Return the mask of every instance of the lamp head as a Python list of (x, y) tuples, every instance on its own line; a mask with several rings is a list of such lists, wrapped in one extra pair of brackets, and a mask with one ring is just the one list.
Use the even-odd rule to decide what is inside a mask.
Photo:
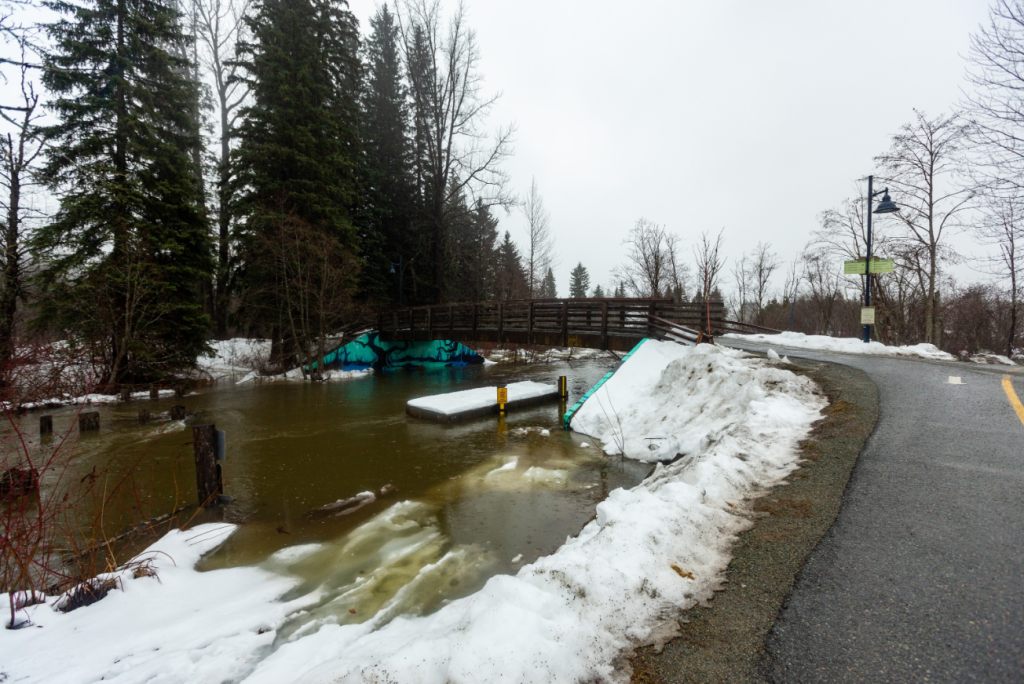
[(394, 274), (396, 273), (395, 269), (394, 264), (392, 264), (389, 271), (390, 274)]
[(886, 188), (883, 192), (884, 192), (882, 200), (875, 209), (873, 213), (878, 214), (883, 214), (897, 212), (901, 210), (896, 203), (892, 202)]

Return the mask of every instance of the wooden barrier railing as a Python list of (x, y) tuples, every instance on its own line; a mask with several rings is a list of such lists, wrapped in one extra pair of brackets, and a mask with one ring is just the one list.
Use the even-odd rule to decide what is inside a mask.
[(473, 341), (588, 347), (602, 349), (629, 350), (641, 339), (658, 333), (660, 327), (666, 325), (696, 329), (706, 328), (709, 311), (712, 329), (721, 328), (725, 306), (720, 302), (712, 302), (708, 308), (702, 303), (675, 303), (669, 299), (543, 299), (538, 300), (467, 303), (416, 307), (378, 314), (377, 329), (382, 339), (394, 341), (448, 339), (468, 342)]

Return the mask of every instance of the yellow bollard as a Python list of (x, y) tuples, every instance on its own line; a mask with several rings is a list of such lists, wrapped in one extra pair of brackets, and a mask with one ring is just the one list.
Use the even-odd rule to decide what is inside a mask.
[(506, 416), (507, 393), (507, 389), (504, 385), (497, 388), (497, 401), (499, 409), (499, 416)]

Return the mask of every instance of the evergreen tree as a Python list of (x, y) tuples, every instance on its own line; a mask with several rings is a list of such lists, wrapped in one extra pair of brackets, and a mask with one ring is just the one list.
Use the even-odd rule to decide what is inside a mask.
[(590, 283), (590, 278), (587, 270), (580, 261), (577, 266), (571, 272), (570, 277), (569, 296), (572, 298), (586, 298)]
[(527, 298), (528, 288), (527, 277), (520, 253), (507, 230), (503, 241), (497, 250), (496, 265), (496, 294), (499, 299), (506, 300), (523, 299)]
[(361, 290), (372, 299), (398, 300), (393, 277), (389, 273), (391, 263), (413, 258), (417, 251), (412, 229), (415, 206), (411, 149), (409, 139), (409, 117), (399, 49), (399, 29), (394, 15), (385, 3), (370, 20), (371, 33), (364, 46), (364, 78), (361, 100), (362, 120), (360, 130), (363, 152), (359, 175), (364, 195), (357, 217), (364, 268), (361, 279)]
[(542, 283), (542, 287), (541, 298), (557, 298), (557, 289), (555, 277), (551, 268), (549, 267)]
[(624, 283), (620, 282), (617, 286), (614, 293), (614, 298), (625, 298), (626, 296)]
[(236, 230), (241, 262), (240, 281), (244, 289), (243, 313), (251, 324), (285, 342), (284, 356), (290, 356), (289, 345), (311, 343), (311, 337), (323, 338), (325, 322), (311, 322), (319, 328), (314, 332), (308, 326), (311, 302), (303, 292), (294, 291), (312, 282), (303, 277), (304, 261), (293, 258), (311, 238), (335, 256), (332, 279), (344, 281), (354, 275), (355, 265), (350, 258), (358, 242), (351, 211), (359, 195), (355, 176), (359, 145), (357, 134), (359, 67), (357, 25), (344, 0), (260, 0), (246, 22), (253, 40), (240, 45), (240, 63), (252, 100), (242, 112), (235, 174), (240, 192)]
[(592, 296), (595, 298), (605, 298), (605, 294), (601, 285), (599, 283), (595, 288)]
[(36, 234), (33, 245), (44, 264), (41, 280), (45, 293), (40, 320), (60, 327), (95, 348), (105, 360), (105, 382), (140, 380), (193, 365), (197, 356), (207, 349), (205, 338), (209, 325), (198, 291), (212, 273), (211, 245), (197, 170), (192, 155), (200, 143), (196, 118), (200, 91), (189, 77), (188, 51), (177, 13), (167, 0), (91, 0), (82, 6), (61, 0), (48, 5), (63, 17), (46, 28), (54, 48), (44, 59), (42, 81), (53, 96), (50, 107), (57, 121), (47, 132), (52, 145), (43, 177), (61, 200), (55, 219)]

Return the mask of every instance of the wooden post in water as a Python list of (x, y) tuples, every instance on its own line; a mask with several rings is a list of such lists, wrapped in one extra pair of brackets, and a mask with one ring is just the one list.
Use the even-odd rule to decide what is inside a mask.
[(503, 341), (503, 336), (504, 314), (503, 303), (499, 301), (498, 306), (498, 319), (497, 323), (498, 331), (498, 342), (500, 345)]
[(217, 432), (214, 424), (206, 424), (193, 427), (193, 439), (198, 501), (200, 506), (211, 506), (218, 503), (218, 497), (222, 491), (220, 476), (220, 470), (216, 461), (217, 449)]
[(132, 390), (130, 385), (123, 384), (120, 388), (120, 400), (126, 402), (131, 400)]
[(140, 409), (138, 417), (140, 424), (147, 424), (150, 420), (150, 411), (146, 408)]
[(528, 323), (528, 343), (533, 344), (534, 315), (535, 313), (534, 302), (531, 301), (529, 304)]
[(45, 415), (40, 417), (40, 435), (52, 434), (53, 430), (53, 419), (52, 415)]
[(184, 420), (186, 417), (186, 407), (183, 405), (175, 405), (171, 407), (170, 415), (172, 420)]
[(151, 383), (149, 393), (150, 400), (159, 400), (159, 389), (157, 385)]
[(100, 424), (100, 417), (98, 412), (80, 413), (79, 416), (79, 426), (80, 432), (99, 430)]

